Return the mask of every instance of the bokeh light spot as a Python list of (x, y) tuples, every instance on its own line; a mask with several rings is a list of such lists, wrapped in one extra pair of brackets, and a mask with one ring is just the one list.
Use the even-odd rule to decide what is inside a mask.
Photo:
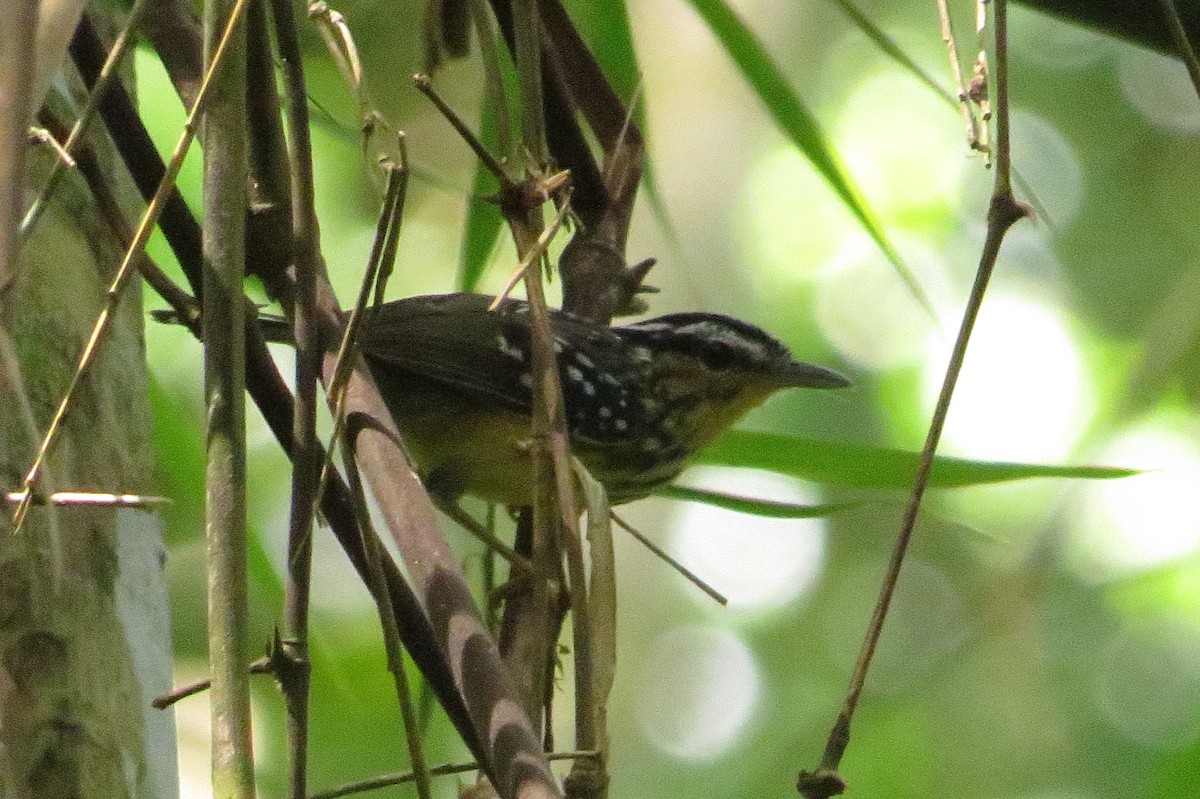
[(1200, 483), (1200, 451), (1189, 439), (1164, 424), (1148, 424), (1120, 435), (1093, 459), (1100, 463), (1148, 470), (1132, 477), (1093, 483), (1080, 492), (1081, 505), (1065, 549), (1066, 561), (1073, 572), (1087, 580), (1104, 580), (1167, 564), (1194, 552), (1200, 545), (1200, 511), (1195, 504), (1195, 493)]
[[(959, 186), (964, 168), (970, 162), (968, 149), (952, 109), (942, 103), (924, 87), (907, 76), (890, 72), (863, 81), (847, 100), (836, 126), (835, 149), (846, 162), (873, 210), (886, 222), (897, 223), (913, 229), (927, 229), (930, 223), (948, 218), (949, 210), (956, 205)], [(886, 130), (880, 125), (886, 119)]]
[[(752, 610), (764, 610), (782, 606), (810, 592), (821, 572), (825, 559), (826, 522), (822, 519), (775, 519), (751, 515), (698, 503), (685, 504), (672, 522), (671, 554), (729, 598), (730, 607)], [(703, 468), (688, 472), (688, 485), (724, 493), (774, 501), (813, 504), (818, 498), (799, 481), (773, 473), (754, 470)], [(681, 587), (698, 601), (711, 602), (688, 587)]]
[(661, 750), (677, 758), (688, 760), (710, 759), (727, 750), (738, 741), (756, 705), (760, 691), (760, 679), (751, 651), (730, 631), (697, 627), (685, 627), (668, 631), (652, 643), (648, 654), (641, 664), (638, 705), (640, 726), (646, 738)]
[[(1076, 346), (1059, 318), (1043, 305), (1027, 297), (989, 296), (985, 301), (971, 339), (943, 434), (944, 447), (956, 454), (986, 459), (1053, 462), (1065, 457), (1082, 426), (1082, 417), (1087, 413), (1085, 375)], [(924, 378), (926, 407), (931, 411), (941, 386), (952, 343), (944, 338), (933, 343)]]
[(748, 262), (756, 267), (753, 273), (766, 286), (781, 280), (791, 282), (810, 278), (837, 250), (846, 236), (860, 229), (833, 195), (828, 185), (807, 159), (788, 142), (780, 142), (762, 154), (751, 168), (744, 184), (735, 222), (735, 234)]
[(1147, 122), (1166, 132), (1176, 134), (1194, 134), (1200, 132), (1200, 106), (1197, 102), (1196, 93), (1188, 77), (1186, 69), (1181, 61), (1137, 46), (1129, 45), (1121, 48), (1118, 60), (1118, 81), (1125, 98)]
[[(826, 266), (816, 287), (816, 315), (822, 332), (844, 357), (871, 369), (882, 370), (914, 363), (924, 355), (928, 338), (936, 331), (934, 321), (890, 263), (886, 261), (873, 244), (856, 240)], [(904, 261), (927, 296), (941, 299), (947, 292), (947, 279), (944, 265), (936, 253), (925, 247), (902, 247)]]

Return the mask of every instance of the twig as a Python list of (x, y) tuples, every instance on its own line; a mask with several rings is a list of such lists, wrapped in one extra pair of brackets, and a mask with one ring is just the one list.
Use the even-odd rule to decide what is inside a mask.
[[(287, 558), (287, 578), (284, 603), (287, 629), (295, 645), (284, 649), (293, 667), (281, 683), (287, 702), (290, 763), (290, 788), (293, 799), (303, 799), (307, 794), (308, 704), (310, 668), (307, 643), (314, 509), (320, 489), (321, 456), (316, 433), (317, 387), (321, 364), (321, 350), (313, 317), (316, 313), (316, 283), (321, 257), (314, 198), (313, 169), (306, 83), (291, 1), (274, 0), (272, 14), (282, 63), (287, 111), (291, 189), (292, 249), (295, 272), (294, 332), (296, 347), (296, 411), (293, 421), (293, 464)], [(269, 37), (264, 36), (263, 48), (269, 47)]]
[[(557, 583), (561, 560), (558, 528), (565, 523), (573, 526), (578, 540), (567, 454), (561, 394), (552, 339), (541, 281), (541, 269), (525, 271), (531, 326), (533, 397), (532, 458), (534, 479), (532, 543), (528, 550), (531, 556), (534, 573), (538, 575), (524, 594), (514, 596), (507, 601), (501, 635), (502, 651), (509, 672), (519, 676), (523, 706), (531, 719), (542, 717), (553, 642), (557, 639), (552, 584)], [(560, 173), (541, 180), (536, 174), (520, 180), (509, 174), (433, 89), (427, 77), (416, 75), (413, 82), (436, 106), (499, 182), (499, 206), (508, 223), (522, 262), (537, 250), (542, 224), (538, 208), (551, 189), (561, 188), (565, 177)], [(582, 648), (587, 649), (586, 632)]]
[(946, 0), (936, 0), (937, 8), (943, 41), (947, 48), (951, 74), (961, 114), (963, 118), (968, 144), (973, 149), (980, 149), (981, 141), (980, 123), (971, 108), (969, 91), (963, 79), (961, 62)]
[(442, 114), (485, 166), (499, 180), (503, 182), (508, 180), (508, 175), (501, 163), (495, 158), (469, 129), (465, 123), (433, 89), (432, 84), (428, 76), (417, 74), (412, 79), (415, 87), (425, 95)]
[(545, 257), (549, 244), (554, 238), (569, 213), (570, 205), (570, 199), (569, 194), (561, 203), (555, 217), (550, 226), (540, 233), (533, 247), (525, 255), (506, 281), (500, 292), (498, 292), (488, 309), (490, 311), (496, 310), (517, 284), (526, 277), (528, 270), (535, 262), (539, 262)]
[(316, 22), (317, 29), (355, 98), (358, 112), (363, 154), (367, 155), (371, 144), (378, 133), (389, 133), (395, 130), (394, 126), (384, 117), (371, 97), (355, 41), (343, 15), (330, 7), (325, 0), (314, 0), (308, 3), (308, 17)]
[[(30, 501), (35, 505), (122, 507), (146, 509), (169, 504), (173, 501), (167, 497), (126, 494), (119, 494), (95, 492), (58, 491), (46, 496), (35, 496)], [(6, 502), (17, 503), (28, 501), (25, 492), (8, 492), (4, 497)]]
[(536, 578), (537, 573), (532, 563), (525, 557), (504, 543), (486, 526), (479, 523), (458, 505), (449, 501), (439, 501), (435, 496), (435, 505), (452, 520), (461, 526), (485, 545), (490, 551), (503, 557), (524, 578)]
[[(109, 175), (99, 164), (91, 147), (85, 142), (75, 147), (75, 166), (91, 192), (97, 208), (114, 233), (123, 249), (127, 249), (133, 237), (133, 231), (109, 184)], [(199, 311), (195, 299), (172, 281), (144, 251), (137, 261), (137, 268), (142, 277), (171, 307), (178, 316), (180, 321), (199, 337)], [(39, 120), (52, 135), (59, 135), (66, 132), (65, 124), (49, 109), (44, 107), (39, 113)]]
[(321, 469), (319, 497), (329, 479), (333, 456), (345, 425), (346, 385), (356, 360), (358, 333), (373, 287), (379, 292), (377, 281), (386, 264), (394, 260), (400, 219), (404, 202), (409, 171), (403, 134), (397, 142), (401, 160), (399, 164), (386, 164), (387, 175), (384, 199), (366, 269), (355, 304), (351, 310), (342, 335), (328, 392), (331, 402), (334, 427)]
[[(203, 678), (175, 688), (168, 692), (157, 697), (150, 703), (156, 709), (164, 709), (179, 701), (209, 689), (211, 685), (211, 678)], [(269, 674), (274, 672), (270, 658), (263, 657), (250, 663), (246, 671), (251, 674)]]
[(829, 735), (821, 763), (815, 772), (801, 771), (796, 788), (807, 799), (822, 799), (842, 793), (846, 784), (837, 771), (842, 756), (850, 740), (850, 727), (898, 580), (900, 571), (915, 525), (955, 386), (964, 361), (968, 343), (1004, 238), (1009, 228), (1029, 212), (1012, 196), (1008, 103), (1007, 25), (1006, 0), (993, 0), (994, 12), (997, 147), (995, 180), (988, 216), (988, 229), (976, 276), (937, 401), (900, 531), (895, 544), (840, 713)]
[(723, 606), (728, 605), (728, 599), (698, 576), (681, 564), (634, 527), (625, 521), (615, 513), (611, 513), (611, 517), (616, 524), (629, 533), (653, 554), (710, 597)]
[[(108, 131), (121, 131), (113, 139), (123, 161), (146, 203), (152, 201), (166, 173), (166, 167), (136, 110), (132, 99), (121, 83), (115, 82), (97, 106)], [(172, 188), (163, 203), (157, 222), (186, 276), (193, 293), (199, 295), (202, 291), (201, 279), (202, 261), (200, 227), (176, 188)], [(94, 88), (107, 53), (89, 16), (85, 14), (70, 44), (71, 56), (86, 86)], [(177, 297), (163, 295), (175, 310), (187, 310), (181, 316), (197, 334), (199, 317), (195, 300), (185, 297), (180, 289)], [(87, 180), (89, 156), (85, 147), (79, 153), (80, 168)], [(171, 4), (168, 0), (151, 4), (155, 11)], [(159, 291), (162, 284), (152, 282), (150, 275), (143, 271), (143, 276)], [(127, 241), (133, 241), (133, 230), (121, 236)], [(195, 47), (199, 61), (200, 41), (197, 33)], [(188, 81), (197, 90), (201, 80)]]
[[(583, 496), (587, 515), (586, 538), (590, 567), (587, 584), (587, 592), (590, 656), (591, 661), (588, 675), (592, 682), (588, 701), (592, 715), (590, 728), (580, 731), (592, 737), (591, 746), (601, 753), (593, 759), (575, 761), (564, 781), (564, 790), (568, 799), (602, 799), (606, 797), (609, 782), (608, 763), (610, 746), (607, 705), (615, 679), (617, 654), (617, 601), (615, 557), (610, 506), (606, 490), (577, 458), (572, 458), (571, 465)], [(580, 692), (577, 678), (576, 693)]]
[[(392, 773), (349, 783), (345, 785), (312, 794), (308, 799), (334, 799), (381, 788), (404, 784), (415, 780), (415, 772)], [(430, 776), (444, 776), (469, 772), (480, 768), (478, 763), (472, 762), (436, 765), (429, 769)], [(594, 750), (566, 752), (553, 752), (546, 755), (548, 761), (588, 759), (599, 757), (601, 752)]]
[(31, 127), (29, 131), (29, 139), (31, 143), (44, 145), (52, 151), (56, 160), (56, 166), (60, 165), (74, 169), (77, 165), (76, 161), (67, 151), (63, 145), (53, 133), (45, 128)]

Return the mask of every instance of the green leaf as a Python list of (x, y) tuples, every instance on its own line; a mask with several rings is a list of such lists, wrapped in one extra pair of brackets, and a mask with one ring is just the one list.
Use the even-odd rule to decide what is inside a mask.
[(779, 127), (805, 155), (835, 191), (889, 260), (916, 299), (934, 316), (932, 304), (885, 234), (880, 223), (865, 202), (840, 162), (815, 117), (792, 89), (759, 40), (727, 4), (721, 0), (690, 0), (692, 6), (702, 18), (758, 95)]
[[(814, 440), (777, 434), (734, 430), (728, 433), (697, 457), (700, 463), (764, 469), (824, 484), (864, 488), (889, 489), (908, 489), (911, 485), (921, 455), (916, 452), (865, 445)], [(981, 461), (944, 457), (936, 457), (929, 486), (945, 488), (989, 484), (1034, 478), (1112, 479), (1139, 474), (1138, 470), (1117, 467), (1050, 465)]]
[(859, 503), (833, 503), (809, 505), (764, 500), (683, 486), (669, 485), (656, 490), (656, 494), (667, 498), (701, 503), (762, 517), (788, 519), (812, 518), (830, 515), (834, 513), (854, 506)]

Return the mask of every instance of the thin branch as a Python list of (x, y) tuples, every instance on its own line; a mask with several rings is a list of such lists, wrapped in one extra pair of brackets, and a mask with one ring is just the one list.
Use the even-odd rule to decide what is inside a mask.
[(840, 713), (829, 735), (822, 760), (816, 772), (801, 771), (796, 788), (807, 799), (825, 799), (843, 792), (845, 783), (837, 770), (850, 738), (851, 721), (858, 704), (895, 590), (905, 555), (911, 539), (955, 386), (963, 364), (970, 337), (1007, 231), (1029, 211), (1012, 196), (1009, 119), (1006, 0), (993, 0), (994, 14), (996, 102), (996, 173), (988, 221), (988, 229), (975, 279), (937, 401), (900, 531), (896, 541)]
[(317, 388), (321, 365), (321, 352), (313, 319), (316, 313), (316, 282), (321, 259), (314, 193), (307, 90), (300, 47), (294, 23), (292, 3), (285, 0), (273, 0), (272, 13), (282, 65), (287, 109), (291, 190), (292, 248), (295, 277), (294, 335), (296, 346), (296, 410), (293, 422), (294, 449), (285, 595), (285, 617), (288, 630), (295, 643), (290, 655), (297, 668), (284, 686), (288, 709), (288, 733), (290, 760), (290, 788), (293, 799), (303, 799), (307, 795), (308, 701), (309, 695), (308, 622), (314, 510), (319, 490), (321, 461), (316, 432)]
[(321, 494), (331, 473), (333, 456), (345, 425), (346, 385), (357, 358), (358, 333), (373, 288), (386, 263), (395, 256), (396, 231), (404, 201), (409, 171), (402, 137), (399, 144), (402, 163), (385, 165), (387, 175), (385, 193), (367, 266), (355, 304), (351, 310), (342, 335), (328, 392), (331, 401), (334, 426), (320, 475)]
[[(530, 553), (534, 571), (538, 576), (525, 591), (506, 602), (501, 648), (507, 670), (519, 679), (523, 706), (530, 719), (542, 718), (553, 645), (557, 637), (555, 590), (560, 569), (560, 526), (569, 525), (579, 539), (569, 470), (562, 400), (540, 269), (526, 269), (525, 279), (530, 311), (532, 348), (533, 411), (531, 456), (534, 478), (532, 545), (525, 551), (518, 545), (517, 552)], [(509, 225), (522, 263), (537, 251), (542, 225), (540, 206), (551, 190), (562, 188), (564, 177), (561, 173), (543, 178), (533, 175), (517, 180), (499, 163), (433, 89), (427, 77), (417, 75), (413, 82), (437, 107), (499, 182), (499, 206)], [(587, 651), (587, 636), (584, 632), (582, 648)], [(586, 619), (586, 605), (579, 611)]]
[[(355, 98), (358, 112), (363, 154), (367, 156), (371, 154), (372, 145), (376, 144), (375, 150), (391, 155), (386, 145), (377, 145), (378, 137), (395, 132), (395, 127), (385, 118), (372, 98), (369, 90), (356, 43), (343, 15), (333, 9), (323, 0), (311, 0), (308, 4), (308, 17), (316, 23), (317, 29)], [(371, 158), (372, 164), (377, 159)]]
[[(530, 250), (521, 260), (516, 269), (512, 272), (502, 288), (497, 294), (487, 310), (491, 311), (496, 310), (519, 282), (526, 278), (529, 268), (545, 258), (549, 244), (554, 238), (569, 214), (570, 208), (570, 198), (568, 194), (566, 198), (562, 201), (551, 225), (540, 233), (534, 245)], [(566, 173), (558, 173), (565, 178)]]
[(342, 447), (343, 462), (349, 485), (355, 500), (354, 504), (368, 567), (368, 587), (377, 604), (382, 626), (388, 670), (392, 673), (403, 722), (407, 747), (419, 799), (431, 799), (430, 773), (422, 745), (420, 727), (417, 721), (406, 671), (397, 618), (388, 600), (385, 577), (382, 566), (380, 542), (369, 517), (366, 496), (353, 455), (353, 431), (345, 431)]
[(728, 599), (697, 575), (681, 564), (634, 527), (628, 523), (614, 512), (610, 513), (614, 522), (620, 527), (625, 530), (653, 554), (694, 585), (721, 605), (724, 606), (728, 604)]
[[(313, 794), (308, 799), (337, 799), (355, 794), (412, 782), (416, 777), (412, 771), (384, 775), (357, 781)], [(436, 765), (429, 769), (430, 776), (446, 776), (478, 770), (480, 764), (473, 762)], [(550, 761), (590, 759), (599, 757), (601, 753), (595, 750), (586, 751), (558, 752), (548, 753), (545, 757)]]
[(979, 121), (971, 109), (970, 94), (963, 79), (961, 62), (946, 0), (936, 0), (942, 38), (948, 52), (951, 75), (968, 142), (972, 149), (979, 149), (982, 138)]
[(413, 76), (413, 82), (416, 88), (424, 94), (443, 115), (489, 171), (502, 183), (509, 179), (506, 171), (499, 161), (490, 153), (469, 128), (466, 124), (440, 96), (433, 88), (428, 76), (418, 74)]
[[(46, 496), (34, 496), (31, 501), (35, 505), (118, 507), (149, 509), (169, 504), (173, 501), (167, 497), (141, 495), (72, 491), (58, 491)], [(5, 502), (16, 503), (26, 501), (26, 495), (22, 492), (10, 492), (4, 495)]]
[[(591, 682), (585, 701), (591, 716), (588, 727), (579, 731), (578, 735), (588, 735), (592, 741), (590, 747), (599, 751), (600, 755), (593, 759), (575, 761), (564, 780), (564, 790), (568, 799), (605, 799), (609, 785), (608, 762), (610, 745), (607, 705), (615, 679), (617, 654), (617, 600), (615, 556), (610, 505), (605, 487), (594, 478), (577, 458), (572, 458), (572, 468), (583, 496), (587, 514), (586, 541), (590, 565), (584, 599), (588, 604), (589, 668), (587, 675)], [(576, 681), (576, 696), (582, 696), (578, 677)]]
[(435, 505), (446, 515), (485, 545), (489, 551), (499, 555), (507, 561), (515, 571), (525, 578), (534, 579), (537, 575), (535, 568), (529, 560), (499, 539), (488, 527), (479, 523), (457, 504), (449, 501), (439, 501), (435, 496)]
[[(91, 147), (85, 142), (75, 147), (75, 166), (87, 185), (101, 216), (108, 224), (123, 250), (129, 247), (134, 235), (132, 228), (111, 188), (108, 173), (97, 160)], [(195, 299), (168, 277), (144, 251), (137, 261), (137, 270), (144, 280), (168, 303), (178, 316), (180, 322), (199, 335), (199, 311)], [(52, 135), (57, 135), (66, 132), (65, 124), (46, 106), (39, 113), (39, 122), (47, 127)]]
[(52, 151), (56, 159), (56, 163), (72, 169), (76, 168), (77, 164), (75, 159), (67, 152), (63, 145), (48, 129), (33, 127), (29, 131), (29, 143), (45, 145)]
[[(170, 691), (157, 697), (151, 702), (151, 706), (160, 710), (169, 707), (179, 701), (207, 690), (212, 686), (211, 678), (202, 678), (175, 688)], [(263, 657), (250, 663), (246, 671), (251, 674), (270, 674), (274, 671), (270, 658)]]

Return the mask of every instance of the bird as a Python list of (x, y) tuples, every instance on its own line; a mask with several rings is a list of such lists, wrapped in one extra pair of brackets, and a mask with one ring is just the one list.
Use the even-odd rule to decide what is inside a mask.
[[(844, 376), (830, 369), (796, 360), (784, 344), (752, 324), (722, 314), (701, 312), (673, 313), (622, 326), (606, 326), (559, 309), (548, 311), (571, 452), (605, 488), (611, 505), (643, 498), (677, 477), (700, 450), (775, 392), (789, 388), (839, 388), (851, 385)], [(525, 301), (468, 293), (408, 297), (374, 306), (365, 314), (357, 342), (420, 474), (445, 499), (465, 495), (511, 506), (529, 505), (533, 496), (533, 469), (530, 448), (533, 393), (531, 316)]]

